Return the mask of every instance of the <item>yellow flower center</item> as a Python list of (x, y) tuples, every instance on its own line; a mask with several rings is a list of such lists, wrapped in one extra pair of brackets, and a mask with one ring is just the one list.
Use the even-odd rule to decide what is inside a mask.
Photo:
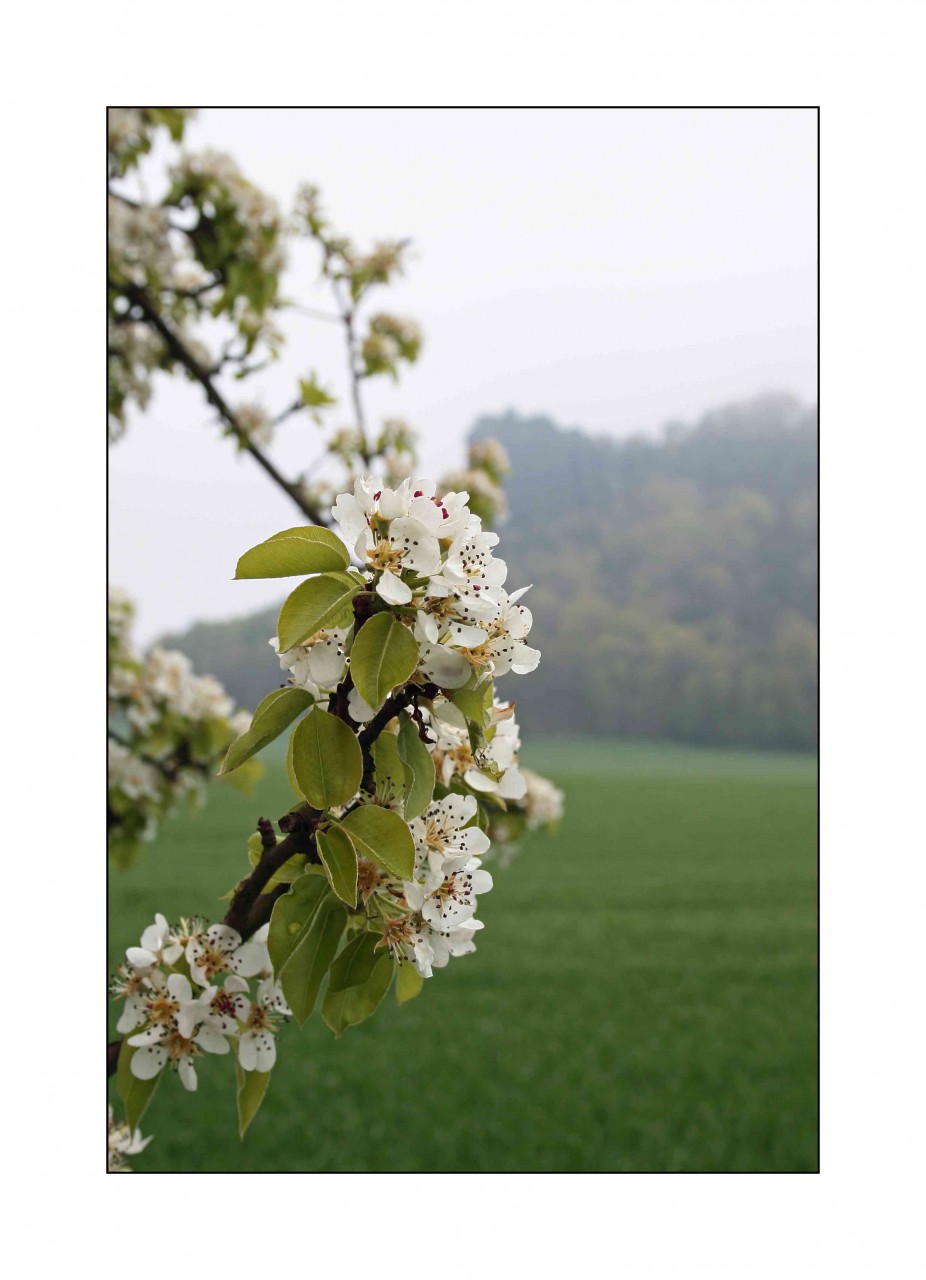
[(494, 661), (494, 654), (488, 651), (488, 640), (482, 644), (473, 648), (462, 648), (458, 650), (467, 660), (473, 667), (483, 667), (487, 666)]
[(179, 1003), (167, 994), (159, 994), (147, 1003), (148, 1021), (153, 1024), (168, 1025), (172, 1024), (179, 1012)]
[(404, 948), (406, 944), (412, 945), (412, 930), (407, 917), (400, 917), (386, 920), (383, 942), (394, 955), (401, 959), (405, 958)]
[(369, 562), (374, 569), (385, 570), (396, 573), (400, 572), (405, 551), (400, 548), (394, 548), (387, 539), (379, 539), (374, 550), (369, 553)]
[(430, 848), (438, 852), (443, 852), (446, 847), (446, 833), (443, 828), (437, 820), (432, 818), (427, 820), (424, 839), (426, 845)]
[(203, 950), (196, 960), (196, 966), (203, 971), (208, 983), (218, 974), (229, 971), (225, 954), (220, 950), (203, 941)]
[(167, 1050), (170, 1060), (176, 1060), (187, 1055), (191, 1056), (199, 1052), (193, 1041), (185, 1037), (175, 1030), (167, 1035), (161, 1043)]
[(253, 1004), (246, 1023), (246, 1030), (254, 1033), (272, 1029), (272, 1020), (270, 1012), (265, 1006), (258, 1004)]
[(387, 878), (377, 865), (370, 860), (362, 857), (358, 862), (358, 890), (365, 903), (370, 896)]

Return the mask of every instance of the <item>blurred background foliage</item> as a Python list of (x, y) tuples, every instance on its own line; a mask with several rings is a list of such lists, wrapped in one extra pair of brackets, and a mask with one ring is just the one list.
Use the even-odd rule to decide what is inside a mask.
[[(817, 740), (817, 413), (787, 394), (772, 394), (707, 413), (694, 425), (668, 424), (660, 437), (607, 438), (561, 427), (545, 416), (484, 416), (472, 428), (471, 439), (498, 438), (513, 464), (505, 485), (509, 517), (502, 530), (510, 581), (536, 583), (528, 599), (543, 660), (539, 669), (517, 689), (518, 715), (526, 734), (590, 734), (711, 744), (810, 749)], [(280, 677), (268, 642), (276, 627), (276, 607), (237, 620), (201, 623), (163, 642), (188, 654), (198, 669), (214, 672), (238, 703), (254, 706)]]

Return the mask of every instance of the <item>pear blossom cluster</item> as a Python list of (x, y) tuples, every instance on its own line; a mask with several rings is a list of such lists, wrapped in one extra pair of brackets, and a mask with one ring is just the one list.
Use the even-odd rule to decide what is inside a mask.
[(531, 612), (519, 602), (528, 587), (509, 594), (506, 589), (507, 565), (493, 554), (499, 535), (483, 530), (481, 518), (470, 510), (467, 491), (450, 491), (437, 498), (435, 483), (425, 479), (404, 481), (392, 489), (376, 477), (356, 480), (353, 492), (339, 495), (331, 514), (377, 594), (390, 605), (405, 607), (419, 647), (421, 674), (443, 688), (458, 688), (468, 682), (474, 670), (487, 679), (508, 673), (524, 674), (536, 668), (541, 654), (525, 643), (532, 624)]
[(230, 926), (183, 919), (174, 927), (159, 913), (145, 930), (137, 947), (129, 947), (113, 981), (110, 992), (122, 1005), (117, 1027), (131, 1053), (130, 1070), (136, 1079), (148, 1081), (168, 1070), (176, 1072), (185, 1090), (197, 1089), (197, 1066), (206, 1055), (227, 1055), (233, 1051), (243, 1071), (270, 1072), (277, 1058), (276, 1037), (290, 1010), (274, 977), (267, 946), (268, 924), (246, 941)]
[[(527, 643), (533, 618), (521, 600), (525, 590), (507, 592), (507, 565), (495, 555), (498, 538), (471, 509), (467, 491), (442, 492), (428, 479), (407, 479), (392, 487), (379, 477), (361, 477), (334, 501), (332, 517), (362, 570), (366, 585), (416, 639), (419, 667), (410, 679), (429, 694), (417, 703), (417, 728), (434, 764), (435, 796), (425, 814), (409, 822), (416, 848), (414, 878), (399, 882), (372, 863), (360, 862), (360, 892), (369, 917), (381, 919), (385, 944), (399, 961), (410, 961), (424, 978), (456, 956), (475, 951), (477, 897), (491, 888), (491, 877), (481, 864), (493, 852), (489, 834), (497, 830), (500, 860), (509, 860), (517, 838), (527, 826), (554, 823), (562, 793), (537, 775), (522, 770), (519, 763), (521, 740), (513, 703), (494, 697), (494, 679), (508, 673), (525, 674), (536, 668), (541, 654)], [(349, 719), (360, 727), (376, 715), (350, 678), (352, 626), (321, 628), (296, 646), (282, 651), (275, 636), (270, 641), (293, 685), (305, 690), (322, 706), (341, 687), (346, 689)], [(483, 700), (483, 732), (474, 741), (472, 724), (453, 697), (464, 685)], [(402, 800), (389, 779), (376, 789), (375, 803), (401, 810)], [(398, 731), (398, 719), (386, 731)]]
[(107, 1142), (107, 1172), (112, 1173), (130, 1173), (133, 1169), (126, 1158), (131, 1155), (140, 1154), (152, 1140), (152, 1134), (144, 1138), (137, 1126), (133, 1131), (126, 1123), (115, 1120), (112, 1107), (108, 1106)]
[(137, 654), (130, 637), (133, 609), (127, 594), (113, 587), (109, 595), (108, 762), (108, 800), (111, 852), (116, 860), (125, 864), (136, 857), (141, 845), (155, 837), (160, 820), (184, 797), (201, 803), (208, 779), (229, 742), (250, 727), (250, 713), (235, 710), (234, 703), (218, 680), (210, 675), (196, 675), (186, 655), (156, 646), (145, 655)]
[(147, 326), (139, 322), (125, 321), (117, 324), (111, 315), (108, 321), (109, 382), (109, 435), (111, 441), (117, 440), (124, 430), (127, 404), (134, 403), (143, 410), (149, 402), (152, 392), (152, 374), (161, 366), (164, 356), (163, 340)]
[(176, 267), (179, 247), (176, 240), (172, 237), (168, 212), (162, 207), (131, 204), (115, 196), (110, 196), (108, 203), (108, 249), (111, 269), (116, 270), (122, 279), (139, 286), (151, 283), (170, 283)]
[(527, 828), (531, 830), (547, 827), (554, 827), (562, 818), (564, 811), (564, 792), (552, 782), (535, 771), (524, 769), (523, 775), (526, 786), (525, 798), (525, 809)]
[[(133, 404), (143, 409), (150, 400), (153, 376), (159, 371), (172, 372), (183, 364), (173, 343), (165, 342), (151, 316), (157, 315), (200, 369), (212, 377), (231, 359), (239, 377), (252, 372), (246, 360), (260, 344), (267, 357), (276, 355), (281, 339), (273, 314), (281, 306), (278, 277), (285, 264), (285, 222), (277, 202), (247, 180), (231, 157), (214, 151), (179, 154), (166, 175), (166, 188), (153, 200), (135, 173), (140, 158), (150, 150), (157, 129), (166, 127), (176, 143), (181, 141), (190, 113), (183, 109), (112, 109), (109, 114), (110, 189), (108, 198), (109, 356), (110, 436), (116, 440), (125, 429), (128, 411)], [(217, 338), (228, 331), (214, 327), (216, 316), (230, 319), (238, 339), (214, 352), (205, 340), (210, 328)]]
[(243, 404), (236, 407), (235, 416), (237, 425), (247, 438), (260, 447), (268, 447), (272, 442), (274, 433), (273, 424), (269, 415), (263, 407), (257, 404)]
[[(387, 604), (406, 608), (404, 620), (418, 642), (420, 675), (447, 690), (464, 686), (475, 672), (484, 681), (511, 671), (522, 675), (536, 668), (541, 654), (525, 642), (533, 621), (529, 610), (519, 602), (528, 587), (510, 594), (505, 589), (507, 565), (492, 554), (499, 536), (482, 530), (481, 519), (470, 511), (467, 492), (448, 492), (438, 499), (432, 480), (404, 480), (394, 490), (375, 477), (357, 479), (352, 492), (338, 495), (331, 514), (367, 575), (368, 583)], [(338, 686), (348, 666), (346, 629), (330, 628), (317, 631), (294, 649), (279, 652), (277, 638), (270, 639), (293, 683), (318, 697)], [(359, 724), (370, 720), (375, 712), (352, 688), (350, 714)], [(450, 733), (455, 710), (448, 705), (445, 714)]]
[(399, 903), (406, 911), (385, 918), (385, 943), (399, 960), (409, 960), (424, 978), (431, 977), (434, 969), (446, 966), (451, 958), (475, 952), (474, 934), (484, 926), (475, 916), (479, 895), (491, 890), (493, 883), (490, 873), (482, 869), (482, 857), (490, 847), (489, 837), (476, 825), (471, 825), (478, 809), (475, 796), (451, 794), (433, 802), (421, 817), (413, 819), (410, 825), (415, 844), (414, 880), (403, 882)]
[(442, 699), (435, 701), (429, 720), (434, 736), (430, 750), (435, 763), (436, 777), (448, 788), (457, 780), (477, 793), (496, 796), (505, 801), (521, 801), (526, 795), (527, 783), (518, 761), (521, 742), (513, 704), (495, 698), (489, 713), (490, 724), (495, 728), (494, 736), (482, 747), (474, 751), (465, 717), (453, 703)]
[(196, 115), (195, 110), (187, 108), (111, 108), (107, 112), (107, 141), (110, 171), (114, 175), (121, 176), (136, 166), (140, 156), (150, 152), (156, 130), (165, 127), (176, 142), (182, 137), (186, 123)]
[(422, 346), (422, 333), (416, 322), (410, 319), (397, 317), (386, 313), (378, 313), (370, 318), (368, 333), (362, 343), (360, 351), (366, 377), (381, 373), (388, 373), (395, 376), (400, 359), (412, 362), (416, 360)]
[(283, 243), (285, 228), (284, 218), (277, 202), (245, 178), (234, 159), (225, 153), (209, 149), (199, 153), (184, 153), (170, 171), (173, 187), (171, 202), (182, 206), (187, 202), (200, 204), (208, 216), (217, 220), (224, 215), (232, 217), (237, 225), (235, 251), (239, 258), (253, 262), (272, 274), (281, 271), (286, 261)]
[[(533, 799), (519, 761), (521, 741), (513, 703), (494, 698), (487, 712), (487, 741), (474, 746), (466, 718), (452, 699), (452, 691), (474, 680), (478, 687), (505, 673), (524, 674), (536, 668), (541, 654), (527, 643), (532, 621), (530, 612), (520, 601), (525, 591), (506, 592), (507, 565), (494, 554), (498, 535), (483, 530), (481, 518), (473, 513), (467, 491), (450, 491), (437, 498), (435, 485), (427, 479), (406, 480), (392, 488), (379, 478), (358, 478), (351, 493), (339, 494), (331, 513), (366, 574), (368, 586), (397, 611), (419, 645), (419, 678), (437, 685), (441, 691), (421, 714), (439, 786), (468, 790), (482, 799), (490, 812), (510, 818), (498, 831), (513, 844), (512, 830), (555, 823), (563, 800), (555, 786), (534, 774)], [(269, 640), (292, 684), (308, 691), (317, 702), (334, 691), (349, 672), (350, 629), (331, 627), (317, 631), (297, 647), (280, 652), (276, 636)], [(376, 712), (352, 686), (348, 698), (349, 717), (360, 725), (368, 722)]]
[(440, 482), (440, 492), (457, 489), (464, 489), (469, 492), (471, 509), (485, 520), (501, 520), (508, 514), (503, 486), (504, 478), (510, 471), (510, 462), (503, 446), (496, 439), (486, 438), (471, 443), (468, 448), (467, 468), (445, 474)]

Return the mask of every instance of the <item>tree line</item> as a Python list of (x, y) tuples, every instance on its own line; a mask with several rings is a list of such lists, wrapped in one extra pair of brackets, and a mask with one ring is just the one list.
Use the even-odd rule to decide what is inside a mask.
[[(509, 580), (536, 583), (526, 598), (544, 654), (540, 668), (518, 693), (518, 719), (532, 732), (662, 738), (693, 742), (811, 748), (817, 741), (817, 413), (780, 393), (712, 411), (690, 426), (670, 422), (658, 437), (606, 438), (559, 426), (547, 416), (484, 416), (473, 427), (471, 439), (498, 438), (509, 454), (512, 469), (505, 489), (510, 516), (504, 531)], [(275, 627), (276, 609), (231, 622), (200, 624), (169, 640), (201, 667), (215, 672), (238, 701), (250, 706), (265, 688), (265, 672), (274, 659), (266, 640)]]

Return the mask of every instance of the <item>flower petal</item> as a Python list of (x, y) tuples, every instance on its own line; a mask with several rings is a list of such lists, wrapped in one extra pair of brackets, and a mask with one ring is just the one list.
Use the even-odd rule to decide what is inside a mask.
[(238, 1062), (244, 1070), (250, 1071), (255, 1069), (257, 1060), (257, 1052), (253, 1034), (249, 1032), (241, 1035), (238, 1042)]
[(167, 1059), (167, 1050), (161, 1046), (156, 1045), (138, 1049), (131, 1059), (130, 1068), (132, 1074), (137, 1078), (143, 1080), (150, 1080), (159, 1073)]
[(376, 586), (376, 591), (383, 599), (392, 604), (406, 604), (412, 600), (412, 589), (398, 577), (388, 570), (384, 570)]
[(179, 1059), (178, 1066), (178, 1073), (184, 1088), (191, 1092), (196, 1091), (198, 1082), (195, 1069), (192, 1058), (188, 1055), (184, 1055)]

